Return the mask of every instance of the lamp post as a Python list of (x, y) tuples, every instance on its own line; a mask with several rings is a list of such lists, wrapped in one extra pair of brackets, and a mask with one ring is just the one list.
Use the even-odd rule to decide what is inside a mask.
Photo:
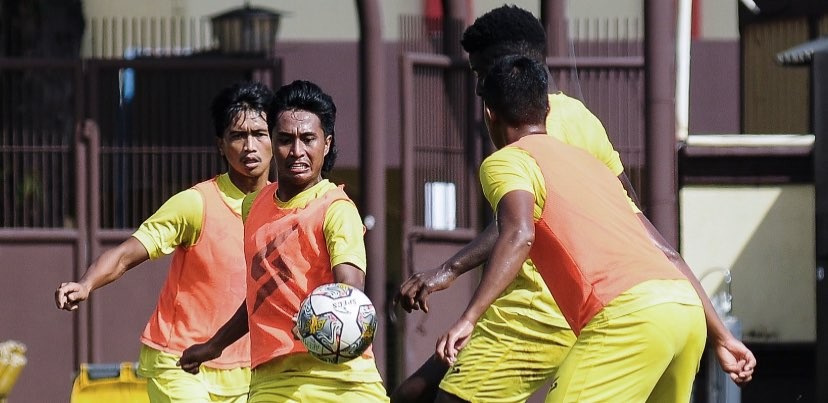
[(218, 44), (218, 50), (223, 54), (261, 54), (270, 55), (273, 51), (280, 22), (283, 13), (277, 11), (251, 6), (249, 1), (245, 1), (244, 7), (233, 9), (211, 17), (211, 22), (213, 34)]

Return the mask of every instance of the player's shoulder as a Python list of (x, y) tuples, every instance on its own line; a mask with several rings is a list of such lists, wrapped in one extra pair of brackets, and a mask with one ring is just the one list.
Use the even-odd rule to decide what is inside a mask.
[(494, 152), (485, 158), (480, 168), (480, 172), (492, 171), (511, 170), (534, 162), (533, 158), (528, 151), (514, 145), (510, 145), (502, 148)]
[(548, 99), (550, 107), (550, 111), (555, 111), (556, 109), (562, 112), (565, 111), (575, 112), (579, 111), (588, 110), (582, 101), (576, 98), (570, 96), (562, 92), (558, 91), (558, 92), (548, 94)]

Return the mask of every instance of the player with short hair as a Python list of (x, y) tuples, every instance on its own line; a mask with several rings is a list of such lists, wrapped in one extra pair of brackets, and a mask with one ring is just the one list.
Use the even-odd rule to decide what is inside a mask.
[(336, 108), (332, 99), (315, 84), (307, 81), (295, 81), (277, 90), (271, 115), (274, 120), (274, 151), (279, 181), (247, 197), (244, 203), (244, 250), (247, 263), (247, 297), (230, 320), (209, 341), (187, 348), (180, 361), (181, 367), (187, 372), (198, 372), (199, 364), (220, 355), (225, 347), (249, 332), (251, 341), (252, 372), (249, 402), (382, 402), (388, 399), (370, 349), (360, 357), (342, 364), (326, 363), (311, 356), (293, 333), (299, 305), (313, 289), (323, 284), (339, 282), (363, 289), (366, 265), (362, 222), (356, 207), (341, 188), (322, 177), (333, 168), (336, 152), (334, 130)]
[(172, 253), (172, 261), (156, 307), (142, 335), (138, 373), (148, 379), (148, 394), (152, 402), (246, 402), (250, 372), (249, 339), (245, 337), (232, 345), (223, 355), (205, 363), (198, 377), (183, 373), (175, 365), (186, 346), (207, 340), (245, 298), (244, 263), (242, 236), (241, 206), (245, 195), (267, 186), (272, 154), (267, 112), (274, 94), (261, 83), (245, 82), (225, 88), (212, 101), (211, 109), (218, 150), (227, 163), (228, 171), (171, 197), (126, 240), (118, 246), (103, 253), (88, 269), (78, 282), (61, 283), (54, 295), (58, 308), (73, 311), (95, 290), (118, 279), (126, 272), (144, 261)]
[[(705, 343), (705, 318), (701, 302), (692, 284), (657, 248), (621, 193), (622, 186), (607, 168), (583, 151), (547, 136), (544, 120), (549, 108), (546, 94), (547, 74), (545, 66), (524, 56), (505, 56), (492, 65), (483, 85), (484, 117), (491, 139), (498, 150), (481, 163), (480, 179), (484, 194), (496, 212), (499, 234), (480, 283), (462, 316), (438, 341), (436, 352), (440, 358), (452, 364), (478, 319), (509, 285), (517, 274), (523, 261), (530, 256), (560, 307), (577, 340), (558, 368), (556, 384), (547, 397), (547, 402), (596, 401), (653, 402), (688, 401)], [(456, 401), (443, 393), (436, 401)]]
[[(468, 344), (461, 352), (455, 367), (463, 370), (447, 372), (449, 367), (433, 356), (393, 392), (392, 402), (432, 401), (440, 389), (459, 400), (505, 402), (522, 402), (554, 376), (558, 366), (576, 339), (530, 258), (524, 264), (514, 281), (481, 317)], [(476, 92), (480, 95), (488, 72), (495, 60), (506, 55), (523, 55), (545, 65), (546, 36), (541, 24), (531, 13), (516, 6), (501, 6), (479, 17), (464, 33), (461, 43), (469, 55), (470, 65), (477, 78)], [(610, 169), (631, 196), (635, 195), (621, 163), (618, 153), (614, 150), (600, 121), (579, 101), (559, 92), (547, 96), (549, 109), (545, 119), (545, 132), (563, 142), (585, 150)], [(428, 310), (427, 298), (430, 293), (448, 288), (457, 277), (482, 264), (488, 259), (497, 235), (497, 227), (492, 223), (473, 241), (437, 268), (416, 274), (404, 282), (395, 298), (406, 310), (419, 309)], [(627, 197), (628, 205), (647, 229), (653, 241), (679, 270), (689, 277), (705, 304), (710, 332), (720, 362), (736, 383), (748, 382), (755, 361), (752, 353), (725, 328), (718, 319), (703, 290), (682, 258), (664, 239), (640, 211), (633, 200)]]

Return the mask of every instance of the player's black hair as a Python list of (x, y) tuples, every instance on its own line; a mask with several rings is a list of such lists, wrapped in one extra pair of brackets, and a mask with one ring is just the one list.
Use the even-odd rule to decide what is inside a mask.
[(486, 13), (475, 20), (473, 24), (466, 29), (461, 40), (462, 47), (468, 54), (487, 52), (494, 58), (509, 55), (519, 54), (543, 62), (545, 58), (546, 48), (546, 33), (540, 21), (528, 11), (514, 5), (504, 5)]
[[(216, 137), (222, 137), (225, 130), (233, 124), (233, 121), (240, 112), (253, 111), (260, 114), (268, 112), (273, 100), (273, 93), (266, 85), (256, 82), (241, 82), (225, 88), (216, 95), (213, 100), (211, 106), (211, 111)], [(270, 119), (268, 119), (268, 133), (272, 132), (273, 127)]]
[(511, 55), (497, 59), (492, 66), (483, 83), (482, 98), (486, 106), (507, 123), (514, 126), (532, 124), (543, 124), (549, 108), (547, 94), (548, 76), (544, 65), (528, 57), (516, 55)]
[(332, 170), (335, 163), (337, 152), (335, 136), (336, 106), (331, 96), (326, 93), (317, 85), (311, 81), (297, 80), (282, 87), (274, 94), (273, 113), (268, 114), (268, 126), (275, 125), (279, 115), (283, 112), (293, 110), (303, 110), (314, 114), (319, 118), (324, 134), (332, 137), (329, 149), (322, 166), (322, 174), (326, 174)]

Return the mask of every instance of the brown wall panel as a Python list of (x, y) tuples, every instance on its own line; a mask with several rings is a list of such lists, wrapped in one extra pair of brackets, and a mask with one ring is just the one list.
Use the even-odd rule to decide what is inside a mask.
[(694, 40), (691, 46), (691, 65), (689, 117), (689, 134), (731, 134), (740, 132), (740, 74), (739, 41)]
[(803, 18), (788, 19), (747, 26), (742, 31), (742, 58), (743, 66), (742, 77), (743, 111), (742, 132), (756, 134), (794, 134), (809, 133), (809, 78), (807, 69), (780, 66), (775, 59), (775, 54), (807, 41), (809, 37), (807, 19)]
[[(426, 361), (435, 351), (436, 341), (460, 316), (465, 309), (479, 280), (478, 271), (472, 271), (457, 279), (450, 289), (431, 295), (428, 300), (430, 314), (425, 314), (420, 311), (416, 311), (411, 314), (405, 314), (405, 353), (404, 376), (410, 375)], [(415, 273), (432, 269), (450, 257), (462, 247), (464, 243), (454, 244), (431, 242), (415, 242), (411, 247), (413, 257), (411, 265)]]
[(24, 343), (28, 349), (26, 355), (28, 361), (9, 397), (10, 402), (61, 402), (69, 400), (74, 369), (73, 346), (75, 342), (73, 334), (73, 318), (78, 314), (57, 310), (54, 301), (54, 292), (60, 283), (72, 278), (75, 246), (70, 243), (0, 243), (0, 272), (2, 276), (0, 283), (0, 341), (11, 339)]

